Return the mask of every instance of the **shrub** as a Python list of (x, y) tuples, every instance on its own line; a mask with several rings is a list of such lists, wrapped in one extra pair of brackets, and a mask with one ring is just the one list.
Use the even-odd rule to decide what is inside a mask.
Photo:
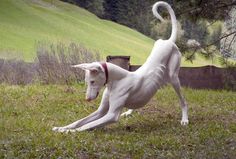
[(98, 53), (88, 50), (84, 46), (73, 43), (66, 45), (62, 43), (54, 44), (48, 44), (41, 42), (37, 42), (36, 56), (34, 63), (27, 63), (22, 60), (8, 60), (0, 59), (0, 83), (18, 84), (23, 85), (31, 83), (37, 81), (44, 84), (69, 84), (73, 83), (77, 81), (82, 81), (84, 78), (84, 74), (82, 70), (73, 68), (70, 66), (72, 65), (86, 62), (99, 61), (100, 57)]
[(34, 77), (35, 77), (34, 64), (32, 63), (27, 63), (21, 60), (7, 60), (1, 59), (0, 69), (0, 82), (3, 83), (15, 84), (22, 85), (27, 84), (32, 82)]

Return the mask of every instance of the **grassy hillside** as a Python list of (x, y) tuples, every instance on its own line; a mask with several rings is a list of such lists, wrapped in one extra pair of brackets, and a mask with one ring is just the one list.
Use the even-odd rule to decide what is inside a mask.
[[(32, 60), (35, 54), (35, 42), (40, 40), (52, 42), (56, 42), (61, 41), (67, 43), (72, 41), (84, 44), (86, 47), (100, 51), (104, 55), (113, 55), (117, 54), (126, 55), (131, 55), (134, 62), (138, 63), (143, 62), (143, 58), (149, 53), (153, 43), (153, 40), (135, 31), (123, 26), (104, 20), (99, 19), (94, 15), (78, 7), (55, 0), (49, 2), (38, 0), (1, 0), (0, 3), (0, 46), (1, 56), (20, 56), (28, 61)], [(15, 52), (16, 55), (9, 55), (9, 52)]]
[(217, 159), (228, 158), (235, 158), (236, 154), (236, 120), (235, 116), (236, 106), (236, 95), (234, 92), (184, 89), (183, 90), (189, 106), (189, 114), (190, 124), (184, 127), (180, 125), (181, 112), (178, 99), (172, 88), (167, 88), (160, 90), (154, 98), (145, 107), (138, 110), (130, 118), (120, 118), (119, 122), (101, 129), (90, 131), (71, 133), (68, 134), (56, 133), (51, 130), (53, 126), (62, 126), (84, 117), (95, 110), (99, 103), (100, 99), (93, 102), (85, 102), (84, 97), (85, 86), (76, 85), (70, 87), (64, 86), (48, 86), (30, 85), (25, 87), (0, 85), (0, 154), (0, 158), (78, 158), (82, 159), (97, 158), (202, 158), (213, 158)]
[[(0, 0), (0, 58), (21, 58), (31, 62), (35, 56), (35, 43), (38, 41), (45, 41), (51, 43), (61, 42), (66, 43), (72, 42), (81, 43), (90, 49), (99, 51), (103, 55), (103, 59), (107, 55), (130, 55), (133, 64), (142, 64), (151, 51), (154, 42), (155, 41), (131, 29), (109, 21), (99, 19), (99, 18), (85, 10), (75, 6), (55, 0)], [(206, 61), (199, 58), (192, 64), (183, 60), (182, 65), (185, 66), (197, 66), (211, 64), (210, 61)]]

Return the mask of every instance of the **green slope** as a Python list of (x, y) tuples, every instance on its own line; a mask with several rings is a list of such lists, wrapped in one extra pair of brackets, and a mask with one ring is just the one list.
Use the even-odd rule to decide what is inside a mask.
[[(52, 43), (62, 42), (67, 43), (73, 42), (80, 43), (93, 50), (97, 50), (102, 54), (103, 58), (108, 55), (127, 55), (131, 56), (131, 62), (135, 64), (142, 64), (149, 54), (152, 48), (154, 41), (138, 32), (129, 28), (106, 20), (102, 20), (85, 10), (70, 4), (64, 3), (57, 0), (0, 0), (0, 58), (21, 58), (31, 62), (35, 56), (35, 43), (38, 41), (44, 41)], [(208, 64), (210, 63), (199, 58), (192, 64), (183, 60), (182, 65), (185, 66), (198, 66)]]
[(35, 55), (35, 42), (41, 40), (52, 42), (56, 42), (61, 41), (67, 43), (72, 41), (84, 44), (87, 47), (99, 51), (103, 55), (131, 55), (134, 63), (139, 63), (144, 62), (143, 58), (149, 53), (154, 41), (135, 31), (128, 28), (109, 21), (99, 19), (94, 15), (81, 8), (55, 0), (50, 0), (49, 2), (37, 0), (0, 0), (0, 48), (1, 56), (15, 56), (8, 53), (15, 52), (16, 56), (21, 56), (28, 61), (31, 61)]

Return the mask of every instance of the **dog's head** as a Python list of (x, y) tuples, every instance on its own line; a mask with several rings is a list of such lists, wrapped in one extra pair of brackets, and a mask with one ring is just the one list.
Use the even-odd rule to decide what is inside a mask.
[(97, 62), (92, 62), (94, 63), (85, 63), (77, 65), (71, 66), (74, 67), (80, 68), (84, 70), (85, 70), (85, 81), (87, 85), (86, 98), (86, 100), (90, 101), (94, 99), (98, 96), (99, 92), (106, 82), (107, 79), (106, 78), (105, 70), (101, 63)]

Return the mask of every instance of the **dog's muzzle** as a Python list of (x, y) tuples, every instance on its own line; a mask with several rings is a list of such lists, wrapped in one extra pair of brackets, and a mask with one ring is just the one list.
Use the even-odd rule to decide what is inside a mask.
[(99, 92), (97, 92), (96, 96), (93, 98), (88, 97), (88, 99), (86, 96), (86, 100), (89, 101), (90, 101), (97, 98), (99, 94)]

